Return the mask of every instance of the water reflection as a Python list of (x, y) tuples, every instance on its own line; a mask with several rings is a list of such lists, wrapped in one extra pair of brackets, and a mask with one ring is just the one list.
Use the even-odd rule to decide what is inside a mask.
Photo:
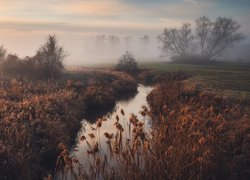
[[(138, 94), (133, 98), (125, 101), (125, 100), (117, 102), (115, 107), (116, 111), (112, 111), (111, 113), (107, 113), (105, 116), (107, 119), (107, 121), (103, 123), (101, 128), (99, 129), (96, 128), (96, 124), (92, 124), (87, 121), (86, 119), (82, 121), (82, 127), (79, 132), (76, 141), (76, 145), (72, 148), (71, 155), (76, 156), (77, 158), (86, 169), (89, 163), (88, 153), (87, 155), (88, 145), (84, 142), (79, 140), (81, 136), (85, 136), (90, 144), (94, 145), (97, 141), (92, 139), (87, 135), (94, 132), (94, 135), (98, 138), (96, 138), (98, 142), (97, 143), (102, 145), (99, 147), (105, 147), (106, 140), (107, 140), (105, 136), (103, 135), (106, 131), (107, 132), (115, 134), (116, 133), (116, 129), (114, 125), (116, 121), (116, 115), (118, 115), (120, 120), (119, 121), (124, 128), (125, 132), (124, 134), (129, 138), (129, 131), (128, 127), (130, 114), (132, 113), (136, 115), (137, 115), (138, 119), (144, 121), (146, 130), (147, 132), (150, 128), (149, 118), (144, 117), (140, 114), (141, 108), (143, 105), (147, 106), (146, 95), (147, 97), (148, 93), (152, 90), (152, 87), (148, 87), (141, 85), (139, 85), (138, 90)], [(125, 113), (124, 117), (119, 110), (123, 109)], [(103, 153), (107, 153), (105, 149), (103, 149), (99, 150)], [(94, 130), (92, 129), (98, 129), (96, 130), (92, 131)]]

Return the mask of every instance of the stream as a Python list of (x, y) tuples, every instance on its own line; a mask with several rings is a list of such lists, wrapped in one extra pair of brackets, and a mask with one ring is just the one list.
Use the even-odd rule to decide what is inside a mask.
[[(89, 149), (88, 144), (80, 140), (82, 136), (85, 136), (87, 141), (90, 142), (94, 140), (90, 138), (89, 134), (94, 132), (95, 136), (98, 140), (98, 144), (102, 146), (100, 147), (105, 147), (106, 142), (107, 138), (103, 135), (106, 132), (115, 134), (117, 130), (114, 124), (116, 121), (116, 116), (118, 115), (120, 120), (119, 121), (124, 128), (126, 137), (130, 136), (129, 135), (128, 130), (129, 119), (132, 113), (137, 116), (139, 120), (144, 121), (144, 128), (147, 133), (151, 128), (150, 119), (146, 117), (143, 117), (140, 113), (142, 106), (148, 106), (146, 98), (149, 93), (153, 90), (153, 87), (143, 85), (139, 84), (137, 89), (138, 93), (134, 97), (126, 100), (117, 101), (115, 107), (113, 111), (105, 114), (104, 116), (108, 121), (103, 122), (101, 128), (93, 131), (93, 128), (97, 129), (96, 123), (89, 123), (93, 120), (83, 119), (81, 123), (82, 126), (78, 133), (76, 137), (76, 144), (71, 148), (70, 155), (76, 157), (85, 169), (88, 169), (89, 161), (87, 150)], [(106, 153), (106, 149), (99, 149), (105, 153)], [(124, 115), (121, 114), (121, 108), (124, 112)], [(62, 179), (57, 177), (56, 179)]]

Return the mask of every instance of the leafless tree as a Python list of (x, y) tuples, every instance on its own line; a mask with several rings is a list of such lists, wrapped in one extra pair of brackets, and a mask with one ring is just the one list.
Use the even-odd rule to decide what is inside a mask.
[(203, 16), (195, 20), (196, 24), (196, 35), (198, 39), (200, 45), (201, 51), (201, 55), (204, 60), (205, 58), (205, 50), (208, 37), (211, 30), (212, 24), (211, 20), (206, 16)]
[(124, 37), (125, 43), (125, 48), (128, 49), (129, 49), (131, 40), (132, 38), (132, 36), (126, 36)]
[(150, 41), (150, 37), (147, 35), (142, 35), (144, 36), (140, 37), (140, 41), (144, 44), (145, 47)]
[(109, 35), (108, 38), (109, 42), (112, 47), (116, 47), (120, 42), (120, 38), (117, 36), (113, 35)]
[(207, 38), (206, 38), (204, 43), (207, 43), (206, 50), (205, 52), (204, 50), (205, 60), (209, 61), (215, 57), (219, 55), (222, 55), (228, 48), (232, 48), (233, 47), (238, 43), (245, 39), (245, 36), (241, 33), (236, 32), (239, 30), (241, 26), (235, 21), (230, 18), (224, 17), (218, 17), (214, 23), (212, 24), (212, 28), (209, 28), (208, 31)]
[(158, 40), (162, 43), (162, 51), (165, 53), (170, 51), (171, 52), (175, 55), (184, 56), (189, 53), (191, 46), (192, 48), (192, 43), (194, 38), (193, 34), (192, 36), (191, 24), (187, 23), (184, 23), (180, 29), (176, 29), (176, 28), (169, 29), (165, 28), (163, 33), (161, 34), (163, 35), (158, 36)]
[[(181, 29), (164, 29), (163, 34), (158, 37), (160, 42), (162, 43), (162, 48), (163, 52), (171, 52), (175, 55), (177, 55), (180, 57), (196, 57), (200, 56), (203, 60), (208, 62), (222, 54), (229, 48), (234, 47), (238, 43), (242, 41), (246, 37), (241, 33), (236, 32), (240, 29), (240, 25), (235, 21), (230, 18), (224, 17), (218, 17), (213, 23), (208, 17), (204, 16), (195, 20), (196, 26), (195, 30), (196, 36), (192, 35), (191, 25), (187, 23), (184, 23)], [(195, 54), (189, 50), (195, 49), (195, 44), (193, 40), (197, 37), (198, 46), (201, 53), (197, 52), (197, 47)]]
[(100, 49), (98, 50), (103, 50), (103, 49), (105, 45), (105, 41), (107, 40), (106, 35), (97, 35), (96, 38), (96, 46)]
[(47, 40), (44, 45), (41, 46), (36, 55), (35, 58), (38, 62), (38, 63), (41, 68), (42, 72), (44, 76), (53, 77), (61, 73), (64, 68), (63, 62), (64, 58), (68, 55), (64, 50), (62, 46), (58, 45), (58, 43), (57, 39), (55, 35), (49, 35)]

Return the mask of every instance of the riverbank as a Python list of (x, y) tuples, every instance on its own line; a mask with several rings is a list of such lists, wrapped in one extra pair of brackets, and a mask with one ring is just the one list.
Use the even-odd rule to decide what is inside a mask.
[(132, 95), (136, 93), (137, 89), (137, 83), (132, 77), (124, 73), (100, 70), (101, 71), (83, 70), (82, 71), (70, 72), (64, 75), (60, 80), (42, 81), (36, 81), (20, 77), (5, 77), (1, 76), (0, 98), (0, 131), (4, 133), (0, 133), (0, 179), (39, 179), (53, 173), (57, 154), (57, 148), (58, 144), (63, 143), (68, 146), (74, 141), (76, 134), (80, 127), (80, 121), (86, 116), (86, 112), (92, 109), (112, 108), (118, 99), (124, 98), (124, 95)]
[(249, 104), (245, 101), (241, 99), (236, 101), (225, 97), (202, 91), (187, 88), (177, 81), (171, 80), (166, 80), (165, 82), (158, 84), (154, 90), (147, 97), (151, 110), (152, 121), (154, 129), (152, 133), (159, 135), (154, 138), (152, 146), (158, 155), (157, 160), (167, 174), (158, 175), (169, 179), (246, 179), (250, 176), (249, 161), (250, 163), (250, 143), (249, 139), (250, 135), (249, 131), (250, 123)]
[[(63, 177), (72, 176), (73, 178), (92, 179), (187, 179), (247, 179), (250, 175), (249, 166), (250, 158), (250, 148), (249, 135), (250, 121), (249, 106), (242, 101), (232, 101), (232, 99), (216, 96), (207, 92), (190, 89), (182, 85), (184, 84), (173, 73), (171, 78), (167, 77), (159, 82), (147, 98), (150, 108), (144, 107), (140, 110), (141, 117), (134, 114), (129, 116), (125, 116), (131, 112), (125, 112), (122, 110), (118, 110), (112, 120), (115, 131), (106, 128), (107, 119), (104, 117), (99, 119), (97, 123), (92, 125), (86, 130), (87, 134), (83, 134), (79, 139), (79, 143), (86, 148), (85, 152), (79, 152), (90, 165), (86, 167), (79, 163), (80, 160), (73, 156), (69, 156), (69, 152), (62, 144), (59, 148), (60, 153), (58, 158), (57, 165), (60, 172), (64, 172)], [(149, 133), (145, 127), (145, 119), (151, 119), (150, 123), (151, 127)], [(100, 143), (104, 137), (107, 143)], [(129, 130), (128, 136), (125, 129)], [(83, 153), (88, 153), (84, 157)]]
[(159, 73), (179, 72), (183, 72), (187, 73), (191, 75), (185, 82), (186, 85), (192, 86), (201, 89), (210, 93), (219, 94), (224, 96), (238, 99), (243, 98), (250, 100), (250, 64), (245, 63), (247, 64), (231, 63), (221, 62), (213, 63), (205, 65), (185, 64), (179, 64), (168, 62), (150, 62), (146, 63), (140, 63), (139, 66), (140, 68), (155, 71)]

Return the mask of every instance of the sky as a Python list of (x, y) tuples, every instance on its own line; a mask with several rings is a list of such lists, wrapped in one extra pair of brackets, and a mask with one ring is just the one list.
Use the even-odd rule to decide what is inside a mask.
[[(34, 55), (37, 50), (45, 40), (48, 34), (56, 34), (61, 44), (69, 51), (70, 55), (67, 60), (67, 64), (80, 62), (82, 63), (91, 61), (90, 52), (95, 54), (93, 48), (94, 45), (90, 43), (97, 34), (114, 34), (120, 37), (131, 36), (135, 39), (146, 34), (150, 36), (152, 40), (152, 53), (146, 55), (150, 57), (159, 53), (155, 40), (156, 36), (162, 32), (164, 28), (175, 27), (180, 27), (183, 22), (188, 22), (193, 23), (195, 18), (205, 15), (213, 19), (219, 16), (226, 17), (231, 17), (239, 22), (243, 27), (239, 30), (248, 36), (246, 42), (249, 42), (250, 32), (250, 10), (250, 0), (0, 0), (0, 43), (6, 47), (9, 53), (15, 53), (21, 57)], [(115, 54), (117, 56), (124, 50), (120, 48)], [(138, 49), (140, 45), (136, 44), (134, 49)], [(137, 51), (143, 54), (143, 49)], [(92, 46), (92, 50), (86, 49)], [(113, 53), (108, 51), (106, 54)]]

